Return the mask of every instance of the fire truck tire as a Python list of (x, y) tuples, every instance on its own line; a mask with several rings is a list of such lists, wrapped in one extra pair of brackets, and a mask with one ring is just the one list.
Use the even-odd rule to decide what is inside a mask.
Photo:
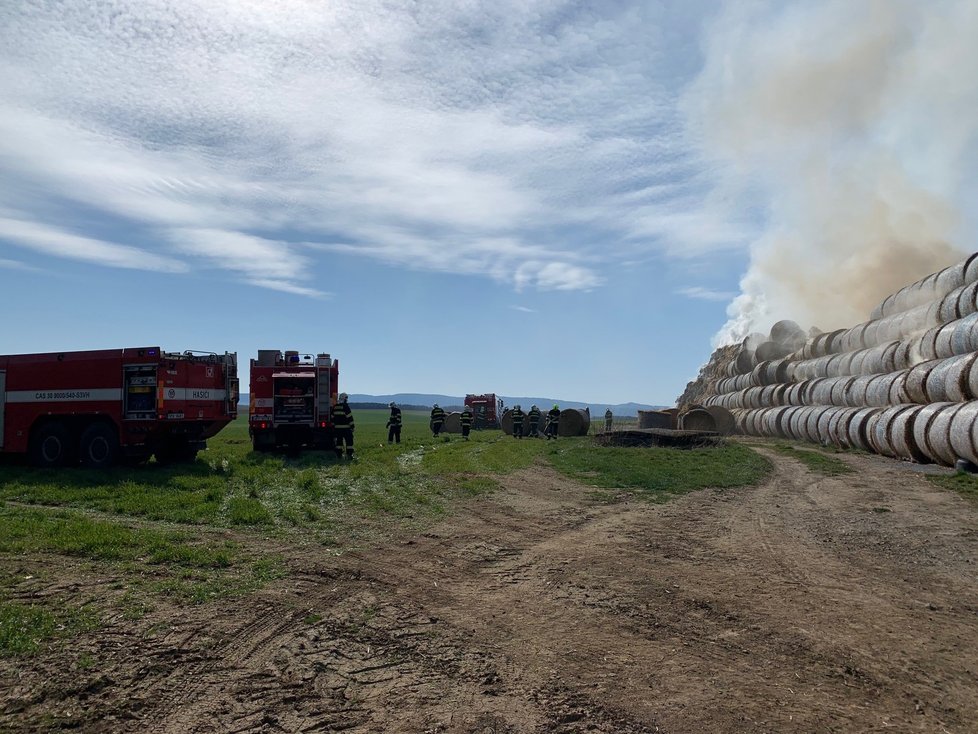
[(89, 425), (83, 432), (79, 444), (82, 464), (90, 468), (105, 468), (115, 463), (118, 457), (119, 449), (118, 439), (112, 427), (105, 423), (99, 422)]
[(29, 450), (31, 463), (39, 467), (59, 467), (66, 464), (69, 456), (69, 435), (66, 426), (59, 422), (49, 422), (39, 427), (32, 437)]

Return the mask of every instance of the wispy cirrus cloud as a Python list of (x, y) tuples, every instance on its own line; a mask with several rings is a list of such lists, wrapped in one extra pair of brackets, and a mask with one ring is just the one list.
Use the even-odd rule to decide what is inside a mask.
[(33, 222), (0, 217), (0, 238), (19, 246), (47, 255), (88, 262), (111, 267), (176, 273), (188, 271), (186, 264), (173, 258), (156, 255), (136, 247), (106, 242), (73, 234), (55, 227), (46, 226)]
[[(107, 263), (114, 244), (85, 227), (95, 218), (123, 232), (137, 232), (156, 265), (198, 261), (250, 284), (315, 297), (324, 295), (307, 284), (308, 274), (324, 267), (321, 252), (339, 251), (404, 267), (480, 275), (521, 289), (586, 290), (600, 286), (614, 261), (653, 249), (677, 257), (715, 248), (731, 246), (731, 232), (703, 215), (697, 193), (705, 190), (687, 153), (675, 101), (694, 61), (673, 62), (676, 27), (696, 29), (696, 4), (671, 9), (656, 4), (590, 7), (550, 0), (455, 3), (446, 0), (401, 8), (379, 1), (232, 3), (108, 0), (97, 4), (68, 0), (55, 6), (13, 6), (0, 10), (0, 60), (7, 72), (0, 81), (0, 205), (22, 222), (44, 222), (54, 206), (63, 227), (78, 232)], [(286, 253), (303, 267), (282, 268)]]
[(519, 305), (512, 305), (510, 308), (517, 311), (525, 313), (535, 313), (535, 310), (528, 307), (523, 306)]
[(697, 286), (691, 286), (678, 289), (676, 293), (690, 298), (711, 301), (730, 301), (737, 293), (726, 291), (720, 291)]

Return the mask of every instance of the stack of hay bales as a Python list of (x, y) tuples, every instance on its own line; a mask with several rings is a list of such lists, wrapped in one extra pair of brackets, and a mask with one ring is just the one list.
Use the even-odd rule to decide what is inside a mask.
[(781, 321), (772, 328), (769, 336), (749, 335), (741, 344), (718, 349), (679, 401), (681, 414), (712, 407), (729, 410), (739, 433), (862, 449), (893, 457), (950, 465), (959, 457), (978, 463), (978, 254), (892, 293), (871, 312), (869, 320), (847, 329), (806, 334), (794, 323)]

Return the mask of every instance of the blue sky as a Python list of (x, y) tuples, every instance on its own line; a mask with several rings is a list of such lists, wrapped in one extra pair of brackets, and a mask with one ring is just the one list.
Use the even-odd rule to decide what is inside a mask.
[[(954, 217), (961, 157), (974, 153), (973, 127), (962, 126), (925, 165), (912, 156), (923, 119), (952, 122), (974, 107), (974, 84), (962, 76), (951, 103), (931, 98), (924, 116), (906, 97), (971, 58), (969, 3), (947, 1), (940, 20), (960, 39), (961, 54), (915, 74), (883, 79), (873, 71), (899, 61), (912, 65), (930, 27), (911, 3), (877, 4), (874, 13), (852, 11), (850, 3), (772, 3), (656, 2), (487, 1), (390, 3), (367, 0), (66, 0), (8, 4), (0, 10), (0, 283), (17, 316), (2, 320), (0, 343), (5, 353), (157, 344), (171, 350), (237, 351), (243, 365), (260, 347), (328, 352), (339, 359), (344, 390), (361, 393), (407, 392), (532, 394), (601, 404), (632, 401), (670, 405), (708, 356), (720, 330), (762, 328), (774, 302), (780, 318), (812, 315), (772, 286), (770, 251), (785, 254), (784, 231), (808, 232), (835, 216), (832, 199), (799, 215), (797, 201), (812, 190), (792, 185), (799, 168), (824, 159), (822, 148), (862, 145), (877, 155), (841, 172), (868, 198), (868, 170), (897, 170), (894, 201), (934, 199), (935, 216), (897, 205), (916, 224), (913, 243), (943, 238), (940, 248), (914, 246), (913, 270), (955, 258), (970, 224)], [(811, 83), (822, 126), (798, 126), (764, 94), (785, 84)], [(804, 54), (784, 39), (835, 27), (838, 20), (854, 20), (839, 45), (841, 56)], [(845, 100), (870, 88), (883, 90), (858, 127), (847, 123)], [(859, 75), (838, 67), (840, 58), (869, 70)], [(838, 77), (825, 84), (811, 74), (828, 68)], [(823, 262), (851, 255), (823, 248)], [(798, 253), (821, 247), (799, 236)], [(771, 77), (770, 68), (785, 68), (796, 77)]]

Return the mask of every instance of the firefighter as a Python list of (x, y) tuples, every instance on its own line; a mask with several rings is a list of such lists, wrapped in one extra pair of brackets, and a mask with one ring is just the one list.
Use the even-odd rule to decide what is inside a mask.
[(352, 460), (354, 456), (354, 445), (353, 441), (354, 421), (346, 393), (340, 393), (337, 398), (337, 403), (333, 410), (333, 418), (335, 442), (335, 451), (338, 458), (343, 458), (343, 446), (345, 442), (346, 457)]
[(445, 419), (445, 412), (437, 403), (433, 405), (430, 417), (430, 423), (431, 429), (436, 439), (439, 435)]
[(387, 425), (389, 430), (388, 435), (388, 443), (391, 444), (395, 442), (399, 444), (401, 441), (401, 435), (402, 419), (401, 410), (393, 401), (388, 404), (391, 412)]
[(609, 407), (606, 411), (604, 415), (605, 423), (605, 431), (610, 431), (612, 427), (613, 415), (611, 408)]
[(473, 422), (473, 413), (470, 405), (465, 405), (461, 414), (460, 420), (463, 439), (467, 441), (469, 440), (469, 435)]
[(538, 425), (541, 417), (541, 413), (539, 409), (536, 405), (532, 405), (527, 415), (529, 423), (529, 430), (528, 435), (532, 437), (539, 437)]
[(548, 411), (545, 432), (547, 439), (557, 439), (560, 411), (558, 404), (554, 404), (552, 409)]
[(511, 413), (511, 418), (513, 422), (513, 434), (514, 438), (522, 439), (523, 435), (523, 425), (525, 414), (521, 411), (521, 406), (517, 404), (514, 407)]

